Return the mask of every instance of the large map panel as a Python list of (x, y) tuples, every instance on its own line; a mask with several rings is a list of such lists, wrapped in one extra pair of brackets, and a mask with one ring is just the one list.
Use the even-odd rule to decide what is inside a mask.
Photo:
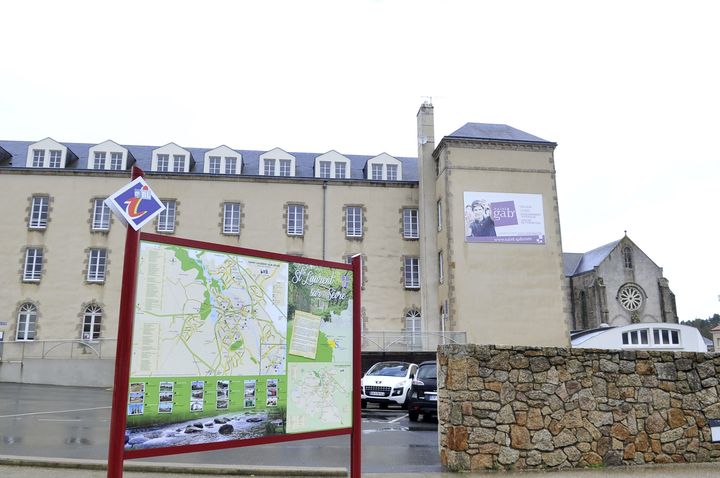
[(198, 444), (350, 427), (352, 416), (352, 273), (346, 269), (304, 264), (181, 245), (176, 241), (161, 242), (142, 240), (140, 244), (131, 358), (126, 435), (126, 450)]

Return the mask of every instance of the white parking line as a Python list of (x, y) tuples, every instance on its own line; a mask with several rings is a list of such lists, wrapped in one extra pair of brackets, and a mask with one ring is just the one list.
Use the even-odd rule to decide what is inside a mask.
[(55, 414), (75, 412), (97, 410), (108, 409), (112, 408), (109, 405), (104, 407), (97, 407), (80, 409), (64, 410), (49, 411), (41, 412), (33, 412), (20, 414), (6, 415), (0, 415), (0, 419), (3, 418), (13, 418), (17, 417), (38, 415)]
[(388, 423), (395, 423), (400, 420), (409, 416), (406, 414), (404, 414), (395, 419), (388, 421)]
[(80, 419), (61, 419), (43, 418), (39, 418), (38, 421), (41, 422), (76, 422), (83, 421)]

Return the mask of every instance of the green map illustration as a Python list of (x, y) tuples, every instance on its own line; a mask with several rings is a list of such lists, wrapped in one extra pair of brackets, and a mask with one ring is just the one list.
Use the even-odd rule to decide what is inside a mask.
[(298, 263), (143, 240), (140, 244), (131, 355), (126, 448), (161, 447), (275, 434), (308, 432), (351, 427), (353, 340), (352, 273), (346, 269)]

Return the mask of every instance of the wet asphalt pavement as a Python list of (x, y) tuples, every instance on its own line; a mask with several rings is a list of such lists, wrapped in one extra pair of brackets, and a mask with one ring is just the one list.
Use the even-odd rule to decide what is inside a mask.
[[(91, 459), (106, 459), (110, 418), (111, 391), (105, 389), (0, 383), (0, 455)], [(399, 409), (380, 410), (376, 407), (363, 411), (363, 472), (368, 473), (410, 473), (443, 471), (439, 461), (437, 442), (437, 422), (409, 422), (406, 413)], [(196, 464), (201, 463), (252, 466), (272, 466), (291, 467), (296, 465), (349, 468), (350, 454), (350, 436), (341, 436), (276, 444), (143, 459), (142, 461)]]

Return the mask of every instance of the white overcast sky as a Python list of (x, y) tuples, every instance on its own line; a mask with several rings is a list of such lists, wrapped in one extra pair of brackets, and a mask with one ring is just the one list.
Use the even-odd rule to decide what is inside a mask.
[(504, 123), (559, 144), (555, 154), (564, 251), (583, 252), (618, 239), (626, 232), (664, 271), (676, 296), (680, 319), (705, 318), (720, 311), (719, 254), (718, 148), (720, 99), (718, 8), (713, 1), (374, 1), (211, 2), (157, 1), (90, 2), (25, 0), (0, 4), (0, 139), (38, 140), (48, 136), (62, 142), (100, 142), (109, 138), (124, 144), (162, 145), (172, 141), (187, 147), (212, 147), (222, 144), (241, 149), (323, 152), (333, 149), (346, 154), (417, 156), (415, 115), (424, 97), (433, 97), (437, 140), (469, 122)]

